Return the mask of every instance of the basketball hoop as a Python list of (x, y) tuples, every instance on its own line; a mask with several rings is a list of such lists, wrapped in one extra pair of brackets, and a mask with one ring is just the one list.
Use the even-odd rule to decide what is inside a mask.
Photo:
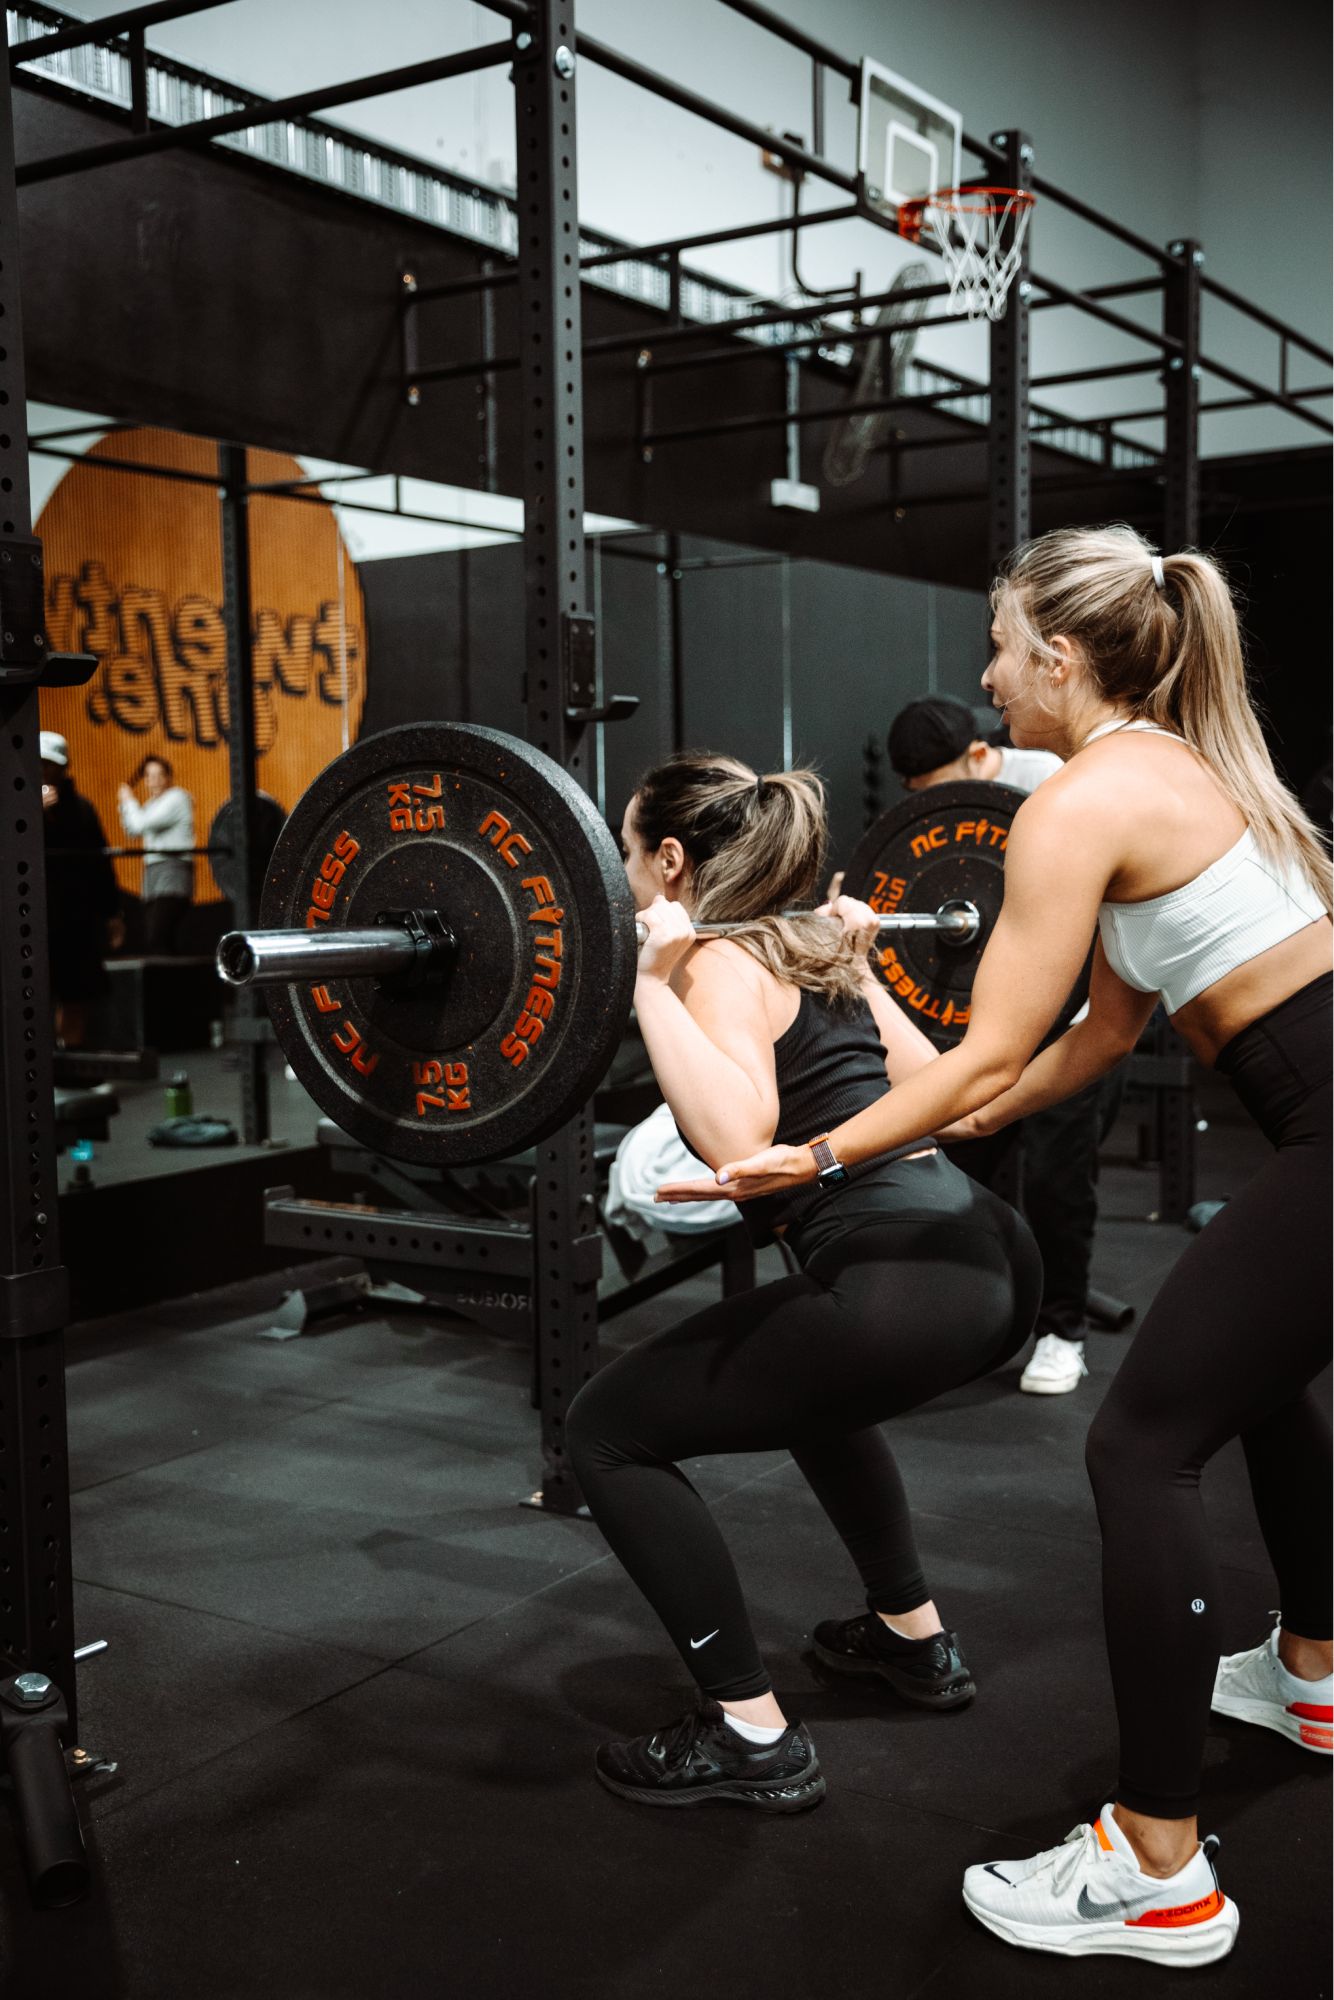
[(972, 320), (984, 316), (993, 321), (1002, 317), (1009, 288), (1019, 269), (1034, 196), (1024, 190), (965, 184), (903, 203), (898, 211), (900, 233), (912, 243), (923, 243), (943, 259), (949, 281), (951, 304), (964, 310)]

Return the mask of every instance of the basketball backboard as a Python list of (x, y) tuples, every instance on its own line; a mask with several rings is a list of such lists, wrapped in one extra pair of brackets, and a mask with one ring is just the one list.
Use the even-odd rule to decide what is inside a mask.
[(962, 115), (870, 58), (862, 58), (859, 105), (858, 164), (867, 201), (888, 212), (939, 189), (959, 185)]

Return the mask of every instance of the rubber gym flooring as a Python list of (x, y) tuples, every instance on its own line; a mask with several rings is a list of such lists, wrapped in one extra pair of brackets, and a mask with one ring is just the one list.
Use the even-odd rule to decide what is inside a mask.
[[(730, 1537), (780, 1696), (812, 1726), (830, 1785), (824, 1805), (791, 1821), (720, 1808), (658, 1814), (611, 1798), (591, 1778), (594, 1744), (671, 1718), (685, 1704), (685, 1674), (591, 1525), (519, 1509), (538, 1468), (525, 1348), (414, 1316), (350, 1319), (288, 1344), (258, 1340), (282, 1281), (270, 1278), (71, 1332), (69, 1384), (79, 1639), (111, 1642), (81, 1668), (82, 1742), (120, 1765), (84, 1790), (97, 1891), (82, 1908), (33, 1916), (11, 1839), (0, 1829), (0, 1988), (8, 2000), (251, 2000), (428, 2000), (447, 1995), (626, 2000), (649, 1994), (928, 2000), (1143, 1993), (1171, 1975), (1128, 1960), (1067, 1961), (1007, 1949), (973, 1924), (958, 1899), (964, 1865), (1051, 1844), (1102, 1803), (1114, 1765), (1113, 1716), (1101, 1658), (1095, 1523), (1081, 1461), (1082, 1437), (1125, 1336), (1091, 1337), (1091, 1379), (1065, 1399), (1020, 1397), (1013, 1368), (894, 1424), (934, 1591), (963, 1636), (982, 1691), (969, 1711), (933, 1717), (816, 1677), (804, 1651), (814, 1621), (860, 1608), (855, 1579), (794, 1468), (780, 1456), (703, 1461), (692, 1469)], [(1216, 1996), (1329, 1994), (1327, 1768), (1269, 1733), (1217, 1721), (1210, 1739), (1204, 1826), (1223, 1834), (1222, 1871), (1243, 1919), (1235, 1954), (1189, 1979)], [(1187, 1238), (1145, 1221), (1153, 1177), (1114, 1160), (1106, 1167), (1095, 1281), (1143, 1306)], [(1275, 1594), (1234, 1448), (1211, 1468), (1205, 1487), (1223, 1558), (1228, 1649), (1259, 1641)], [(1258, 1159), (1258, 1141), (1216, 1116), (1202, 1144), (1201, 1193), (1234, 1189)], [(608, 1328), (618, 1345), (714, 1296), (714, 1279), (696, 1280)]]

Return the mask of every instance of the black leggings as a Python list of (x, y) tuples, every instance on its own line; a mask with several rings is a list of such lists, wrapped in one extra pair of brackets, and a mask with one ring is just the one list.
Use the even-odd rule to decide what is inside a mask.
[(1199, 1494), (1202, 1466), (1232, 1437), (1242, 1440), (1259, 1522), (1278, 1580), (1284, 1627), (1313, 1640), (1331, 1637), (1330, 1421), (1310, 1385), (1329, 1356), (1328, 1237), (1331, 1199), (1331, 977), (1326, 974), (1242, 1032), (1221, 1052), (1217, 1063), (1276, 1151), (1181, 1255), (1146, 1316), (1089, 1433), (1088, 1461), (1103, 1538), (1104, 1616), (1123, 1749), (1117, 1799), (1132, 1810), (1169, 1819), (1195, 1813), (1210, 1700), (1220, 1648), (1219, 1582)]
[(801, 1272), (719, 1304), (636, 1346), (600, 1371), (581, 1391), (567, 1413), (567, 1447), (589, 1505), (611, 1548), (652, 1605), (703, 1692), (737, 1702), (770, 1690), (731, 1559), (711, 1514), (677, 1463), (698, 1455), (789, 1449), (850, 1553), (873, 1609), (904, 1614), (929, 1598), (899, 1472), (878, 1424), (994, 1368), (1015, 1353), (1031, 1332), (1041, 1290), (1041, 1264), (1027, 1227), (1016, 1214), (938, 1155), (888, 1164), (875, 1177), (830, 1193), (790, 1237)]

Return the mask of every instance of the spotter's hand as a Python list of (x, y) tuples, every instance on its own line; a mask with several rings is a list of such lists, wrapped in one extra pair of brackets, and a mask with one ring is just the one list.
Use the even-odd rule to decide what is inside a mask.
[(645, 934), (638, 950), (637, 975), (640, 980), (669, 981), (674, 970), (696, 941), (695, 931), (688, 913), (680, 901), (670, 901), (659, 893), (647, 908), (637, 912), (637, 923)]
[(786, 1192), (816, 1179), (816, 1162), (810, 1147), (778, 1145), (765, 1149), (741, 1161), (724, 1164), (713, 1177), (665, 1183), (656, 1190), (655, 1201), (667, 1204), (717, 1200), (727, 1197), (739, 1203), (762, 1196)]

